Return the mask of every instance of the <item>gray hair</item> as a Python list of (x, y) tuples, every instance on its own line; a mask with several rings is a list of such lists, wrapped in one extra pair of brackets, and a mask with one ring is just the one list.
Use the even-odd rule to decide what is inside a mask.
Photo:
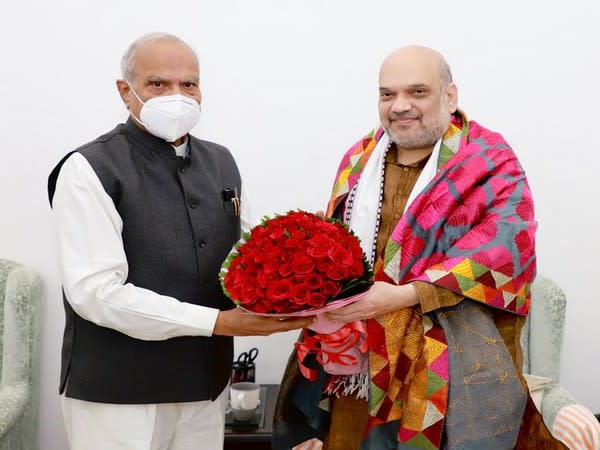
[(446, 60), (442, 58), (440, 64), (440, 80), (442, 88), (444, 88), (453, 82), (452, 74), (451, 71), (450, 67), (446, 61)]
[(192, 47), (180, 38), (172, 34), (163, 32), (152, 32), (141, 36), (130, 45), (124, 54), (121, 60), (121, 74), (123, 79), (129, 83), (133, 82), (133, 72), (136, 54), (138, 49), (146, 45), (159, 41), (168, 40), (180, 43), (187, 47), (192, 53), (198, 62), (198, 58), (196, 53)]

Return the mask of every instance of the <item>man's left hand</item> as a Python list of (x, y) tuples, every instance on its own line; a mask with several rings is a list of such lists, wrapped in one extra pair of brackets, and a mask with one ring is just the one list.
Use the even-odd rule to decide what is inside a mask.
[(397, 310), (410, 307), (418, 304), (418, 297), (415, 289), (412, 284), (400, 285), (396, 285), (385, 282), (377, 281), (371, 287), (363, 298), (352, 304), (326, 313), (328, 319), (335, 322), (342, 322), (346, 323), (354, 321), (372, 318)]

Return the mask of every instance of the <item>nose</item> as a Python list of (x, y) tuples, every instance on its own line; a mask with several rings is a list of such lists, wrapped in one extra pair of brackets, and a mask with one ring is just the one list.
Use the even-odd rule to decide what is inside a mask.
[(181, 87), (176, 83), (173, 83), (170, 90), (169, 91), (169, 95), (172, 95), (183, 94)]
[(394, 100), (394, 101), (391, 106), (391, 112), (400, 114), (409, 111), (412, 107), (412, 106), (408, 100), (408, 99), (403, 96), (398, 95)]
[(200, 89), (192, 90), (184, 85), (176, 84), (178, 83), (173, 83), (173, 84), (165, 95), (181, 95), (192, 98), (200, 103), (202, 98), (201, 94)]

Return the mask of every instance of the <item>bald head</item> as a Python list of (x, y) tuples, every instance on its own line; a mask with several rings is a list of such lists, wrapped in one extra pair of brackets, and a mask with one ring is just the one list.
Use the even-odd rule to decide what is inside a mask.
[(131, 43), (121, 60), (121, 67), (122, 79), (132, 82), (134, 78), (134, 73), (135, 63), (139, 52), (147, 52), (157, 45), (164, 44), (173, 44), (178, 45), (187, 50), (192, 58), (198, 63), (198, 59), (196, 54), (189, 44), (173, 34), (161, 32), (152, 32), (141, 36)]
[(420, 46), (406, 46), (398, 49), (389, 55), (382, 64), (379, 75), (379, 110), (381, 122), (391, 139), (399, 150), (418, 150), (426, 154), (443, 135), (449, 126), (451, 115), (457, 108), (457, 89), (453, 83), (448, 65), (441, 54), (429, 48)]
[(383, 72), (406, 70), (418, 67), (431, 73), (435, 73), (439, 78), (441, 86), (444, 87), (453, 82), (450, 68), (443, 56), (437, 51), (427, 47), (413, 45), (399, 48), (390, 54), (383, 62), (380, 71), (380, 78)]

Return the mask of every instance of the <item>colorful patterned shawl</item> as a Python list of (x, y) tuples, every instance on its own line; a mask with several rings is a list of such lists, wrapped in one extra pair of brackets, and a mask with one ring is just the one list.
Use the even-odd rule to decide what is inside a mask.
[[(531, 194), (524, 172), (512, 150), (500, 135), (485, 129), (473, 121), (467, 122), (459, 112), (453, 116), (452, 124), (443, 139), (438, 165), (438, 174), (409, 207), (394, 230), (385, 250), (384, 267), (378, 278), (400, 284), (416, 280), (427, 281), (446, 288), (477, 301), (523, 315), (527, 314), (530, 302), (529, 287), (535, 275), (535, 259), (533, 206)], [(347, 152), (341, 162), (328, 206), (328, 214), (332, 215), (356, 183), (372, 151), (383, 134), (383, 128), (370, 133)]]
[[(456, 113), (442, 141), (436, 176), (408, 207), (388, 241), (382, 263), (376, 269), (376, 279), (398, 284), (414, 281), (424, 281), (456, 292), (468, 299), (455, 307), (422, 315), (418, 309), (401, 310), (368, 321), (370, 389), (369, 408), (370, 415), (362, 448), (373, 450), (392, 448), (439, 448), (450, 445), (466, 448), (488, 448), (498, 425), (511, 429), (502, 439), (515, 440), (524, 406), (524, 396), (509, 355), (486, 310), (481, 304), (523, 315), (528, 312), (530, 300), (529, 288), (535, 275), (534, 223), (532, 198), (524, 173), (514, 153), (501, 136), (467, 120), (462, 113)], [(348, 194), (353, 188), (383, 132), (380, 128), (370, 133), (347, 152), (340, 164), (327, 214), (340, 216)], [(515, 397), (515, 402), (492, 406), (507, 418), (503, 424), (477, 420), (478, 408), (486, 408), (480, 397), (499, 389), (502, 383), (510, 385), (505, 395)], [(301, 411), (313, 422), (326, 423), (309, 406), (291, 386), (287, 386)], [(481, 359), (471, 358), (473, 350), (479, 345), (495, 345), (499, 340), (502, 344), (493, 348), (498, 354), (484, 351), (484, 371), (471, 370), (470, 365), (481, 365)], [(450, 434), (447, 428), (444, 443), (442, 437), (445, 423), (454, 427)], [(478, 427), (468, 436), (467, 426), (474, 426)], [(472, 383), (472, 376), (479, 376), (477, 383)], [(454, 382), (459, 375), (464, 382)], [(452, 390), (448, 385), (452, 375)]]

